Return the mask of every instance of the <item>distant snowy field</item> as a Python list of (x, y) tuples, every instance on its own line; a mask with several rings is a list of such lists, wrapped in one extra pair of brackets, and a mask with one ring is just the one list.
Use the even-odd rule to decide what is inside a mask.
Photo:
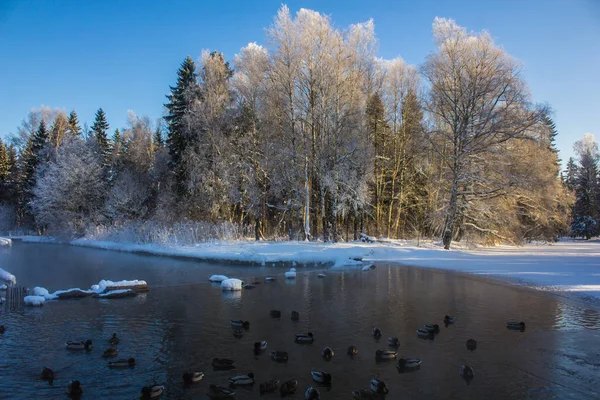
[[(267, 265), (278, 263), (291, 263), (298, 266), (320, 264), (327, 266), (347, 268), (360, 266), (350, 258), (362, 257), (364, 261), (382, 262), (452, 270), (507, 279), (511, 281), (545, 290), (573, 293), (579, 297), (591, 296), (600, 300), (600, 240), (567, 240), (549, 244), (529, 244), (521, 247), (507, 246), (487, 247), (472, 249), (461, 248), (457, 245), (450, 251), (443, 250), (439, 244), (428, 242), (417, 246), (415, 242), (384, 240), (373, 243), (354, 242), (329, 244), (317, 242), (261, 242), (247, 241), (202, 243), (192, 246), (173, 246), (143, 245), (78, 239), (69, 243), (74, 245), (122, 251), (149, 253), (159, 255), (187, 257), (199, 259)], [(48, 238), (24, 237), (25, 241), (35, 242), (48, 241)]]

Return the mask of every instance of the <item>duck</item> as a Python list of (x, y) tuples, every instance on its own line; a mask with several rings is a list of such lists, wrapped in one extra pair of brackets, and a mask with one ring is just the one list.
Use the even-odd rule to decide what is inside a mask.
[(270, 354), (271, 357), (274, 361), (279, 362), (287, 362), (288, 360), (288, 353), (283, 351), (272, 351)]
[(376, 393), (372, 391), (363, 389), (358, 389), (360, 390), (356, 390), (352, 391), (353, 398), (357, 400), (378, 400), (382, 397)]
[(322, 279), (326, 277), (326, 275), (322, 273), (321, 273), (317, 275), (317, 278)]
[(90, 340), (85, 341), (87, 342), (67, 341), (65, 344), (67, 349), (72, 350), (85, 350), (89, 351), (93, 348), (92, 341)]
[(321, 356), (328, 360), (330, 360), (334, 355), (334, 353), (332, 349), (328, 346), (326, 346), (322, 351)]
[(295, 337), (295, 341), (296, 343), (309, 344), (314, 342), (314, 338), (312, 332), (308, 332), (307, 334), (296, 334)]
[(285, 382), (281, 384), (280, 389), (280, 393), (282, 397), (286, 396), (287, 395), (293, 394), (297, 391), (298, 381), (294, 379)]
[(113, 368), (123, 368), (134, 367), (136, 363), (134, 358), (130, 358), (128, 359), (121, 359), (114, 361), (112, 361), (108, 363), (108, 367)]
[(320, 399), (320, 395), (319, 391), (315, 388), (311, 386), (307, 388), (307, 389), (305, 392), (305, 400), (318, 400)]
[(466, 342), (466, 346), (468, 350), (473, 351), (475, 350), (477, 346), (477, 342), (473, 339), (468, 339)]
[(377, 339), (381, 338), (382, 334), (382, 332), (379, 328), (375, 327), (374, 327), (372, 331), (372, 336), (376, 338)]
[(507, 322), (507, 328), (513, 330), (519, 330), (524, 331), (525, 329), (525, 323), (521, 321), (522, 322), (518, 322), (510, 321), (512, 322)]
[(245, 329), (249, 329), (250, 325), (249, 321), (237, 320), (231, 320), (231, 325), (234, 327), (241, 327)]
[(291, 320), (294, 321), (298, 321), (300, 317), (299, 312), (295, 311), (292, 311), (291, 314)]
[(83, 392), (83, 387), (80, 382), (81, 381), (75, 380), (73, 380), (68, 384), (67, 389), (67, 395), (73, 399), (79, 399), (81, 396)]
[(53, 370), (49, 368), (45, 367), (43, 367), (43, 368), (40, 375), (41, 379), (44, 380), (50, 381), (50, 384), (54, 379), (54, 377), (55, 375)]
[(320, 383), (326, 384), (331, 383), (332, 378), (330, 374), (324, 371), (318, 370), (312, 370), (311, 373), (313, 380)]
[(433, 339), (433, 333), (428, 331), (424, 329), (417, 329), (416, 332), (418, 337), (420, 338), (429, 339)]
[(209, 392), (207, 393), (208, 397), (214, 400), (229, 399), (235, 397), (235, 392), (230, 389), (218, 386), (212, 384), (210, 385), (209, 386)]
[(267, 276), (265, 279), (266, 282), (272, 282), (276, 281), (276, 278), (271, 276)]
[(389, 337), (388, 340), (388, 346), (393, 347), (399, 347), (400, 343), (398, 338), (396, 337)]
[(155, 385), (151, 386), (147, 386), (142, 388), (140, 395), (140, 399), (145, 400), (156, 399), (162, 396), (163, 393), (165, 389), (165, 387), (160, 385)]
[(401, 372), (403, 372), (407, 370), (412, 370), (420, 368), (421, 362), (423, 362), (419, 359), (415, 358), (399, 358), (397, 362), (397, 369)]
[(456, 320), (456, 317), (454, 316), (445, 315), (444, 320), (444, 324), (447, 326), (451, 324), (454, 324)]
[(465, 380), (469, 381), (474, 378), (474, 372), (473, 368), (467, 365), (461, 365), (460, 370), (460, 374)]
[(435, 334), (439, 333), (440, 327), (439, 329), (439, 325), (435, 324), (424, 324), (424, 327), (428, 332), (437, 333)]
[(254, 350), (255, 352), (259, 352), (264, 351), (267, 347), (267, 341), (260, 341), (254, 343)]
[(353, 346), (349, 346), (347, 352), (348, 355), (351, 356), (357, 355), (359, 352), (357, 348), (357, 347)]
[(212, 363), (213, 368), (218, 369), (231, 369), (235, 368), (234, 364), (234, 360), (229, 359), (225, 359), (213, 358)]
[(235, 376), (228, 379), (228, 380), (232, 386), (245, 386), (254, 385), (255, 381), (254, 379), (254, 375), (251, 371), (249, 374), (243, 375)]
[(108, 358), (109, 357), (114, 357), (118, 355), (119, 353), (118, 349), (112, 347), (105, 350), (102, 357)]
[(378, 394), (385, 394), (389, 393), (389, 390), (385, 382), (374, 378), (375, 379), (372, 379), (370, 383), (370, 387), (372, 391)]
[(271, 310), (270, 312), (270, 316), (274, 318), (280, 318), (281, 316), (281, 311), (279, 310)]
[(279, 388), (280, 382), (279, 380), (273, 380), (259, 384), (259, 391), (261, 396), (266, 393), (271, 393), (275, 392), (280, 389)]
[(391, 360), (396, 358), (397, 354), (397, 352), (389, 350), (377, 350), (376, 353), (376, 359), (381, 360)]
[(113, 345), (118, 345), (120, 341), (115, 332), (112, 336), (109, 340), (109, 344), (115, 346)]
[(199, 382), (203, 379), (205, 373), (201, 372), (187, 372), (183, 374), (182, 378), (185, 384), (191, 384)]
[(242, 338), (243, 336), (243, 331), (240, 329), (235, 329), (233, 332), (233, 336), (237, 338)]

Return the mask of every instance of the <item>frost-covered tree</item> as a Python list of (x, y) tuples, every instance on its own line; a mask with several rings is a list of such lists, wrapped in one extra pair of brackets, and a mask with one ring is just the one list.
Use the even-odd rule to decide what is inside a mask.
[(105, 190), (101, 174), (101, 162), (84, 141), (79, 136), (69, 136), (63, 140), (62, 144), (57, 151), (55, 160), (50, 162), (43, 175), (39, 177), (33, 192), (32, 208), (36, 221), (40, 225), (47, 226), (49, 230), (57, 232), (69, 232), (81, 236), (88, 224), (97, 224)]
[(99, 108), (96, 113), (94, 122), (91, 127), (91, 131), (96, 140), (98, 147), (100, 156), (103, 161), (102, 162), (104, 168), (108, 167), (110, 155), (110, 145), (107, 134), (109, 128), (109, 124), (106, 118), (106, 116), (102, 108)]
[(509, 154), (509, 140), (526, 137), (530, 129), (539, 122), (542, 114), (531, 106), (527, 87), (520, 74), (519, 64), (494, 43), (487, 31), (479, 34), (469, 33), (452, 20), (436, 18), (433, 24), (434, 37), (438, 48), (436, 52), (429, 55), (421, 70), (430, 87), (425, 106), (432, 124), (429, 130), (429, 138), (436, 151), (443, 160), (447, 178), (447, 202), (442, 232), (444, 246), (447, 250), (462, 224), (483, 233), (494, 234), (491, 230), (478, 224), (476, 219), (468, 215), (470, 199), (492, 197), (499, 195), (512, 184), (510, 179), (500, 171), (495, 171), (496, 166), (502, 165), (502, 154)]
[[(598, 149), (598, 145), (591, 134), (586, 134), (582, 140), (576, 142), (574, 146), (575, 151), (579, 158), (579, 165), (577, 169), (575, 185), (576, 201), (573, 210), (573, 218), (576, 229), (572, 233), (576, 235), (579, 233), (589, 239), (590, 237), (598, 234), (597, 228), (597, 224), (591, 224), (590, 220), (597, 221), (600, 214), (600, 200), (599, 171), (600, 153)], [(582, 222), (584, 227), (581, 227)]]
[(50, 141), (53, 147), (56, 148), (60, 145), (67, 131), (68, 127), (68, 120), (66, 115), (64, 112), (60, 112), (55, 117), (50, 129)]

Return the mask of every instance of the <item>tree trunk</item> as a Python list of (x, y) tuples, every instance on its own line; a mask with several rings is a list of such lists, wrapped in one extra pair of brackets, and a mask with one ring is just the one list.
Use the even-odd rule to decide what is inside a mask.
[(456, 178), (453, 179), (453, 183), (450, 201), (449, 207), (446, 216), (444, 230), (443, 235), (443, 239), (444, 249), (449, 250), (452, 241), (454, 229), (455, 220), (457, 211), (458, 189), (458, 183)]

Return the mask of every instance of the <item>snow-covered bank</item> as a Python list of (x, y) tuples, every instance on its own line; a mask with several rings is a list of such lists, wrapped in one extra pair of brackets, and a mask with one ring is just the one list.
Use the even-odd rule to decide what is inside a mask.
[[(600, 298), (600, 241), (567, 240), (550, 244), (531, 244), (520, 247), (500, 246), (489, 248), (444, 250), (437, 244), (433, 243), (417, 246), (413, 243), (402, 241), (382, 241), (374, 243), (364, 243), (360, 242), (328, 244), (316, 242), (258, 242), (250, 241), (202, 243), (194, 246), (171, 247), (151, 245), (142, 245), (80, 240), (70, 242), (74, 245), (168, 256), (188, 257), (197, 259), (257, 265), (269, 265), (287, 263), (306, 265), (322, 264), (326, 266), (345, 267), (360, 264), (351, 259), (362, 257), (365, 261), (386, 262), (423, 267), (430, 267), (505, 278), (553, 291), (563, 291)], [(48, 242), (48, 238), (32, 238), (24, 237), (25, 241), (41, 241)]]
[(12, 274), (5, 270), (1, 268), (0, 269), (0, 280), (5, 281), (11, 284), (16, 284), (16, 277)]

